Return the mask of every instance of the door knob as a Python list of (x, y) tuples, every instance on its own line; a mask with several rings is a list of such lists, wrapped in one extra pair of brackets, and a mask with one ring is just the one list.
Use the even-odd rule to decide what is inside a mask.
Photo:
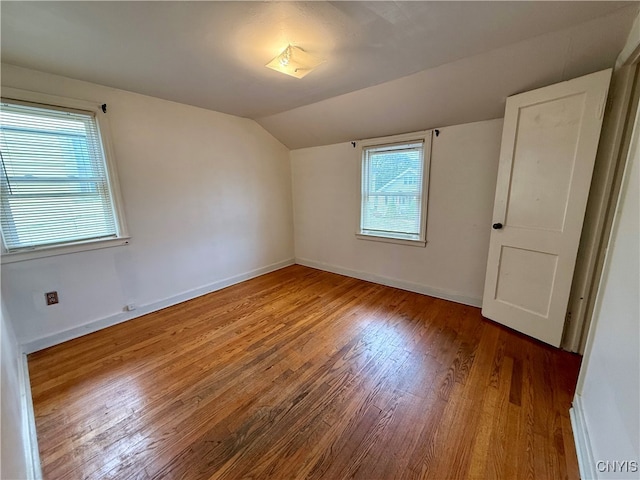
[(501, 229), (503, 228), (503, 224), (501, 223), (494, 223), (492, 226), (492, 228), (498, 230), (496, 229)]

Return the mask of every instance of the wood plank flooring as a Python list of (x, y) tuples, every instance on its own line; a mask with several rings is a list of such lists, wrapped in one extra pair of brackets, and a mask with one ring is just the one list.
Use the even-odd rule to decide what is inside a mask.
[(579, 478), (568, 412), (581, 358), (543, 345), (482, 318), (479, 309), (296, 265), (30, 355), (29, 366), (43, 472), (46, 479), (208, 479), (416, 479), (475, 478), (534, 479)]

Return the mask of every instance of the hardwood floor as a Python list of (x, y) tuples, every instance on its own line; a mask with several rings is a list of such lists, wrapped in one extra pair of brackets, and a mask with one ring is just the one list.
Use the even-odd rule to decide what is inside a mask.
[(43, 472), (46, 479), (114, 478), (319, 479), (491, 478), (518, 479), (579, 478), (568, 412), (581, 358), (543, 345), (483, 319), (479, 309), (299, 266), (293, 266), (30, 355), (29, 366)]

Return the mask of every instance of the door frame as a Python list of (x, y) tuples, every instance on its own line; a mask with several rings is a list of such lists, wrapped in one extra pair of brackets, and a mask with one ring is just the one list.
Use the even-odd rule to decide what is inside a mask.
[(612, 226), (617, 199), (620, 189), (640, 97), (640, 44), (622, 67), (614, 71), (598, 149), (579, 247), (568, 306), (567, 315), (561, 348), (584, 355), (594, 309), (599, 280), (602, 274), (608, 239)]

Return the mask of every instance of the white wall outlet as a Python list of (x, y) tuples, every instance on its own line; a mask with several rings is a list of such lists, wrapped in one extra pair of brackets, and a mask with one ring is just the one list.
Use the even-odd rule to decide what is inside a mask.
[(136, 309), (136, 305), (133, 303), (129, 304), (127, 304), (124, 309), (126, 311), (134, 311)]

